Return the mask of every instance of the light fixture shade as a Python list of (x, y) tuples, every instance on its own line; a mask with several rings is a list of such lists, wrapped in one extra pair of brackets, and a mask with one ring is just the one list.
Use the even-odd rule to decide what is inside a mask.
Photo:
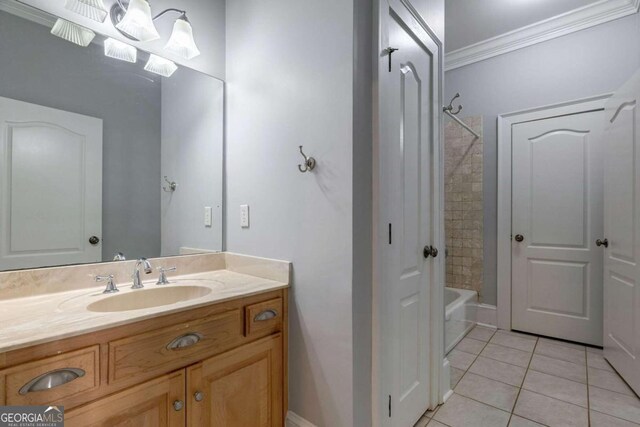
[(137, 49), (132, 46), (112, 38), (107, 38), (104, 42), (104, 52), (105, 56), (124, 61), (133, 63), (137, 63)]
[(64, 8), (101, 23), (106, 19), (108, 12), (102, 0), (66, 0)]
[(149, 59), (144, 69), (150, 72), (166, 77), (170, 77), (178, 68), (175, 63), (167, 59), (151, 54)]
[(147, 0), (131, 0), (127, 10), (123, 18), (116, 26), (116, 28), (136, 39), (143, 42), (151, 41), (160, 38), (160, 35), (154, 25), (149, 4)]
[(54, 25), (51, 31), (51, 34), (81, 46), (85, 47), (89, 45), (95, 36), (95, 32), (76, 24), (59, 18)]
[(166, 50), (174, 54), (189, 60), (201, 54), (197, 47), (193, 35), (192, 25), (185, 18), (180, 18), (175, 21), (172, 34), (165, 47)]

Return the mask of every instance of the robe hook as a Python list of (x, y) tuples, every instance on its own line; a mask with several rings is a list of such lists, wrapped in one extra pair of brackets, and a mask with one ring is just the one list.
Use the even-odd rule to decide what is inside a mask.
[(303, 173), (311, 171), (315, 168), (316, 164), (316, 160), (312, 157), (308, 157), (303, 151), (303, 147), (302, 144), (299, 148), (300, 152), (304, 159), (304, 167), (300, 163), (298, 166), (299, 172)]
[(460, 97), (460, 93), (456, 93), (449, 103), (450, 104), (442, 109), (445, 111), (449, 111), (451, 114), (456, 115), (460, 113), (463, 107), (462, 104), (459, 104), (456, 111), (454, 112), (453, 102), (458, 98)]
[(177, 187), (177, 183), (174, 181), (169, 181), (168, 177), (165, 174), (164, 179), (165, 181), (168, 185), (168, 187), (162, 186), (163, 191), (171, 193), (175, 191)]

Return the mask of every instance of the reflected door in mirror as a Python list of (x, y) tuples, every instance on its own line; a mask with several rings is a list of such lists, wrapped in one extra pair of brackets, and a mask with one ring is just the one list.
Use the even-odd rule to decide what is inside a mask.
[(102, 120), (42, 106), (0, 97), (0, 270), (14, 269), (101, 261), (102, 195)]

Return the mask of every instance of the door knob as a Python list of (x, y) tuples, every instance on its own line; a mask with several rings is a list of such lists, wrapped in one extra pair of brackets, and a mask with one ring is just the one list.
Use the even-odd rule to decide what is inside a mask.
[(598, 247), (603, 246), (606, 248), (608, 248), (609, 244), (608, 239), (605, 238), (604, 240), (598, 239), (596, 240), (596, 244)]
[(516, 242), (520, 242), (524, 241), (524, 236), (520, 234), (516, 234), (518, 235), (514, 235), (516, 236), (514, 237)]
[(92, 245), (96, 245), (100, 242), (100, 238), (96, 236), (91, 236), (89, 239), (89, 243)]
[(204, 393), (200, 391), (196, 391), (194, 394), (194, 399), (198, 402), (202, 401), (204, 398)]
[(438, 249), (432, 246), (426, 245), (423, 250), (423, 254), (424, 258), (429, 258), (427, 257), (432, 256), (434, 258), (438, 256)]

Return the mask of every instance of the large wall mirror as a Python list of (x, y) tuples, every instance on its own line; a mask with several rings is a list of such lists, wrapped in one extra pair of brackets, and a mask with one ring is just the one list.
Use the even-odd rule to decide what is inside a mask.
[[(218, 71), (224, 70), (224, 44), (224, 22), (217, 23), (221, 28), (195, 26), (208, 13), (216, 16), (215, 0), (189, 18), (201, 54), (192, 59), (180, 58), (173, 52), (162, 53), (178, 15), (160, 20), (157, 27), (162, 39), (148, 44), (131, 41), (125, 45), (106, 15), (105, 21), (92, 27), (91, 20), (69, 9), (67, 0), (0, 0), (0, 217), (0, 270), (6, 270), (163, 256), (222, 250), (224, 84)], [(107, 12), (116, 2), (104, 0)], [(177, 1), (179, 8), (191, 2)], [(156, 54), (159, 62), (151, 63)]]

